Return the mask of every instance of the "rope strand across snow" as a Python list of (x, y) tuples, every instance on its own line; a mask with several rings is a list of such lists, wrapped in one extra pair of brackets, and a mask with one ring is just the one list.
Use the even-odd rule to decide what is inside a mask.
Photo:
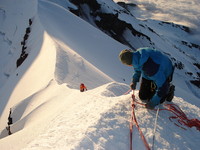
[[(196, 119), (197, 118), (191, 119), (189, 119), (183, 111), (177, 106), (179, 105), (173, 104), (165, 104), (163, 105), (167, 108), (161, 109), (154, 109), (152, 110), (157, 111), (156, 116), (155, 125), (154, 129), (153, 140), (152, 149), (154, 149), (155, 131), (156, 133), (157, 120), (159, 111), (163, 111), (164, 110), (169, 111), (175, 115), (176, 116), (170, 116), (169, 119), (172, 122), (173, 119), (179, 119), (177, 120), (180, 125), (176, 124), (178, 123), (173, 123), (177, 126), (185, 130), (187, 129), (181, 126), (182, 125), (183, 125), (190, 128), (195, 127), (196, 127), (197, 130), (200, 131), (200, 120)], [(137, 128), (139, 132), (143, 142), (147, 150), (150, 150), (149, 144), (147, 142), (144, 135), (141, 130), (137, 121), (135, 114), (135, 108), (136, 104), (144, 106), (146, 105), (142, 103), (136, 101), (134, 93), (133, 93), (132, 97), (131, 106), (131, 110), (132, 110), (131, 114), (130, 129), (130, 150), (132, 150), (132, 142), (133, 126), (135, 125)], [(125, 93), (128, 94), (126, 93), (131, 92), (129, 91)]]
[(134, 124), (137, 128), (141, 137), (142, 140), (146, 148), (146, 150), (150, 150), (149, 144), (148, 143), (141, 129), (140, 128), (135, 115), (135, 110), (134, 112), (135, 108), (135, 96), (133, 93), (132, 97), (132, 101), (131, 105), (132, 109), (131, 117), (130, 126), (130, 150), (132, 150), (132, 145), (133, 147), (132, 142), (133, 127), (133, 122)]

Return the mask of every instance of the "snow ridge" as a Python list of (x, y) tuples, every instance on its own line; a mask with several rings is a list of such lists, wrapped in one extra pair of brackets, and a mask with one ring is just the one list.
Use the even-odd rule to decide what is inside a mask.
[[(129, 125), (131, 113), (130, 100), (131, 102), (131, 92), (126, 95), (124, 95), (129, 89), (129, 85), (132, 74), (132, 68), (126, 67), (119, 62), (118, 55), (121, 50), (127, 48), (137, 48), (143, 46), (155, 47), (169, 55), (177, 66), (174, 76), (174, 83), (176, 86), (175, 96), (172, 103), (176, 104), (187, 114), (188, 118), (196, 118), (200, 120), (200, 115), (199, 88), (190, 82), (191, 80), (198, 81), (199, 63), (199, 46), (190, 37), (190, 33), (186, 27), (170, 23), (150, 19), (146, 20), (137, 19), (130, 11), (112, 1), (94, 0), (93, 2), (100, 6), (96, 10), (86, 3), (91, 1), (85, 1), (79, 6), (70, 0), (63, 1), (59, 0), (28, 0), (2, 0), (0, 3), (0, 45), (1, 50), (0, 69), (0, 96), (0, 146), (2, 150), (19, 150), (23, 149), (27, 150), (64, 149), (114, 149), (129, 149)], [(157, 128), (155, 136), (155, 149), (199, 149), (199, 131), (194, 128), (186, 128), (187, 130), (178, 127), (168, 119), (172, 114), (169, 112), (161, 111), (158, 117)], [(152, 141), (155, 117), (155, 112), (136, 105), (136, 115), (139, 125), (151, 147)], [(104, 16), (114, 17), (124, 27), (118, 36), (115, 29), (107, 30), (97, 25), (96, 20), (101, 25)], [(21, 43), (28, 27), (30, 17), (32, 21), (30, 36), (26, 42), (28, 56), (17, 68), (16, 63), (22, 52), (22, 47)], [(134, 129), (134, 135), (133, 139), (134, 149), (145, 149), (138, 134)], [(11, 136), (6, 129), (10, 107), (12, 111), (11, 115), (13, 122), (10, 126)], [(79, 85), (83, 82), (89, 90), (85, 92), (79, 92)], [(135, 90), (137, 100), (139, 91)], [(119, 41), (120, 34), (124, 37)], [(83, 12), (79, 16), (75, 13)], [(165, 106), (161, 105), (157, 107), (163, 108)]]

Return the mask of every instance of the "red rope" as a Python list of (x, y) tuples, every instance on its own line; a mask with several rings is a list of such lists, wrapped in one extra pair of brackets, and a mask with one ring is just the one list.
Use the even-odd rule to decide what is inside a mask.
[[(131, 106), (132, 110), (131, 115), (131, 119), (129, 129), (130, 127), (130, 150), (132, 150), (132, 140), (133, 126), (133, 119), (134, 121), (133, 116), (133, 112), (134, 114), (133, 109)], [(131, 105), (132, 107), (132, 104)]]
[[(167, 107), (164, 109), (160, 109), (160, 111), (164, 110), (172, 112), (175, 116), (170, 116), (169, 119), (172, 122), (173, 119), (179, 119), (177, 120), (179, 124), (175, 123), (174, 124), (179, 127), (185, 130), (188, 130), (180, 125), (183, 125), (190, 128), (195, 127), (196, 127), (196, 129), (200, 131), (200, 120), (196, 119), (197, 118), (191, 119), (189, 119), (183, 111), (175, 104), (165, 104), (163, 105)], [(144, 106), (146, 105), (135, 100), (135, 96), (133, 93), (132, 97), (132, 101), (131, 105), (132, 111), (131, 115), (130, 128), (130, 150), (132, 150), (132, 142), (133, 126), (134, 126), (133, 123), (135, 124), (139, 132), (145, 146), (147, 150), (150, 150), (150, 148), (140, 128), (135, 115), (135, 105), (138, 104)], [(131, 90), (130, 88), (124, 95), (128, 94)], [(156, 109), (152, 109), (156, 111), (158, 110)]]
[(178, 123), (181, 124), (179, 126), (178, 124), (174, 123), (174, 124), (181, 128), (186, 130), (186, 129), (180, 126), (181, 125), (183, 125), (190, 128), (195, 127), (196, 127), (196, 129), (200, 131), (200, 120), (199, 120), (195, 118), (193, 119), (189, 119), (186, 115), (177, 105), (173, 104), (166, 104), (164, 105), (168, 108), (167, 110), (173, 113), (176, 116), (170, 116), (169, 119), (172, 123), (172, 119), (178, 119)]
[[(175, 123), (174, 124), (179, 127), (185, 130), (188, 130), (180, 125), (183, 125), (190, 128), (195, 127), (196, 127), (196, 129), (200, 131), (200, 120), (199, 120), (195, 118), (193, 119), (189, 119), (186, 115), (180, 108), (181, 107), (177, 107), (179, 106), (175, 104), (164, 104), (165, 107), (166, 105), (166, 109), (160, 109), (160, 111), (163, 110), (169, 111), (173, 113), (176, 116), (170, 116), (169, 119), (172, 123), (173, 121), (171, 120), (175, 119), (179, 119), (177, 120), (179, 124)], [(137, 102), (137, 101), (134, 102), (140, 105), (144, 106), (145, 104)], [(156, 109), (152, 109), (155, 110), (156, 112)]]
[(129, 89), (128, 91), (123, 94), (124, 95), (130, 94), (128, 93), (133, 89)]
[(130, 150), (132, 150), (132, 140), (133, 126), (133, 122), (135, 124), (139, 132), (143, 142), (147, 150), (150, 150), (150, 148), (147, 142), (143, 133), (140, 128), (135, 115), (135, 101), (136, 103), (134, 93), (132, 96), (132, 101), (131, 105), (132, 109), (131, 117), (130, 126)]
[[(174, 124), (179, 127), (185, 130), (188, 130), (180, 125), (183, 125), (190, 128), (195, 127), (196, 127), (196, 129), (200, 131), (200, 120), (196, 119), (197, 118), (191, 119), (189, 119), (183, 111), (175, 104), (165, 104), (163, 105), (167, 107), (164, 109), (160, 109), (160, 111), (164, 110), (172, 112), (175, 116), (170, 116), (169, 119), (172, 122), (173, 119), (179, 119), (177, 120), (179, 124), (175, 123)], [(133, 126), (134, 126), (133, 123), (135, 124), (139, 132), (145, 146), (147, 150), (150, 150), (150, 148), (140, 128), (135, 115), (135, 105), (138, 104), (144, 106), (146, 105), (135, 100), (135, 96), (133, 93), (132, 97), (132, 101), (131, 105), (132, 111), (131, 115), (130, 128), (130, 150), (132, 150), (132, 142)], [(158, 110), (156, 109), (152, 109), (156, 111)]]

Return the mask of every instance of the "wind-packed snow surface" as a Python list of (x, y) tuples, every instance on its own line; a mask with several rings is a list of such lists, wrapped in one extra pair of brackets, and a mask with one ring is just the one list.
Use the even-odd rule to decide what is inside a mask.
[[(118, 61), (118, 55), (121, 50), (129, 47), (118, 42), (85, 21), (71, 13), (67, 8), (75, 8), (77, 7), (68, 1), (24, 0), (2, 0), (0, 3), (0, 50), (1, 55), (0, 64), (1, 68), (0, 73), (0, 132), (0, 150), (43, 150), (50, 149), (54, 150), (61, 149), (70, 150), (75, 149), (122, 150), (129, 149), (129, 124), (131, 116), (131, 98), (132, 92), (125, 94), (129, 89), (129, 84), (132, 74), (132, 68), (124, 66)], [(185, 64), (185, 70), (175, 70), (174, 81), (176, 88), (175, 96), (172, 102), (178, 105), (190, 119), (195, 118), (200, 119), (200, 101), (198, 89), (187, 81), (187, 75), (181, 75), (185, 71), (195, 72), (196, 70), (190, 67), (193, 62), (186, 57), (182, 58), (169, 44), (173, 39), (182, 38), (187, 38), (185, 33), (175, 31), (165, 33), (171, 29), (165, 26), (161, 28), (157, 28), (156, 32), (161, 32), (167, 36), (168, 42), (158, 43), (161, 41), (158, 37), (151, 35), (157, 47), (161, 47), (161, 51), (168, 53)], [(170, 121), (168, 118), (174, 114), (167, 111), (160, 111), (157, 122), (157, 127), (155, 135), (154, 149), (176, 149), (185, 150), (190, 149), (195, 150), (199, 149), (199, 144), (200, 132), (195, 128), (190, 128), (183, 126), (186, 130), (176, 126), (177, 120)], [(142, 130), (149, 145), (151, 148), (153, 141), (153, 134), (156, 111), (148, 110), (139, 105), (136, 105), (136, 115), (139, 125)], [(133, 149), (145, 149), (140, 136), (135, 127), (133, 130)], [(16, 68), (17, 59), (23, 55), (21, 42), (23, 42), (25, 33), (29, 35), (27, 40), (25, 40), (25, 52), (29, 56)], [(8, 132), (6, 129), (10, 107), (12, 111), (13, 124), (10, 126), (12, 134), (8, 136)], [(110, 11), (121, 7), (111, 1), (105, 1), (97, 0), (102, 4), (106, 3), (110, 5)], [(191, 58), (199, 58), (199, 51), (195, 49), (190, 53)], [(80, 83), (84, 83), (88, 90), (80, 93), (79, 88)], [(132, 19), (127, 16), (121, 15), (127, 21)], [(29, 26), (31, 30), (29, 34), (25, 31)], [(138, 91), (134, 92), (138, 101)], [(154, 25), (149, 19), (149, 25)], [(163, 108), (165, 106), (161, 105), (157, 107)], [(28, 21), (31, 20), (32, 24)]]

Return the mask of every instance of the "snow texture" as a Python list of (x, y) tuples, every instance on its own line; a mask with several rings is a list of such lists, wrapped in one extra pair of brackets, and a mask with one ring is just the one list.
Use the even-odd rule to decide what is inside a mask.
[[(69, 11), (70, 8), (76, 9), (77, 7), (69, 1), (53, 0), (0, 0), (0, 7), (0, 96), (0, 150), (7, 150), (84, 150), (88, 149), (93, 150), (122, 150), (129, 149), (129, 126), (131, 115), (131, 98), (132, 92), (128, 92), (133, 70), (133, 68), (122, 65), (118, 59), (118, 55), (121, 50), (129, 47), (120, 43), (79, 17)], [(176, 69), (173, 82), (176, 87), (175, 96), (172, 103), (178, 105), (190, 119), (195, 118), (200, 120), (200, 99), (199, 88), (190, 83), (189, 81), (198, 77), (199, 68), (194, 66), (194, 63), (200, 64), (199, 60), (200, 52), (198, 48), (189, 48), (187, 44), (192, 43), (199, 43), (199, 39), (183, 30), (175, 24), (166, 24), (160, 25), (158, 20), (152, 20), (150, 15), (145, 22), (142, 17), (135, 18), (131, 15), (126, 13), (120, 13), (119, 17), (134, 26), (137, 30), (150, 37), (155, 47), (169, 55), (176, 63), (181, 61), (184, 66), (183, 69)], [(186, 130), (176, 126), (177, 120), (170, 121), (168, 118), (174, 114), (167, 111), (160, 111), (157, 122), (154, 149), (198, 150), (200, 146), (200, 132), (194, 127), (190, 128), (183, 126)], [(152, 146), (152, 141), (156, 111), (148, 110), (142, 106), (136, 105), (136, 116), (140, 127), (150, 147)], [(111, 13), (120, 12), (125, 12), (123, 8), (112, 1), (97, 0), (99, 3)], [(31, 30), (25, 44), (26, 48), (25, 51), (28, 55), (21, 65), (18, 68), (16, 64), (22, 53), (22, 42), (29, 26)], [(149, 44), (138, 37), (137, 39), (127, 30), (124, 35), (135, 47), (139, 47)], [(133, 128), (133, 148), (138, 150), (145, 149), (140, 136), (135, 127)], [(6, 129), (10, 108), (13, 122), (10, 126), (11, 136)], [(84, 83), (88, 90), (80, 93), (79, 88), (80, 83)], [(135, 9), (132, 13), (138, 12), (138, 15), (142, 16), (143, 11)], [(135, 93), (138, 102), (138, 89)], [(200, 4), (194, 0), (189, 3)], [(134, 40), (140, 41), (140, 43), (134, 43)], [(180, 43), (181, 40), (189, 43)], [(165, 105), (159, 105), (160, 109)], [(88, 8), (85, 4), (84, 8)], [(154, 30), (146, 30), (150, 28)]]

